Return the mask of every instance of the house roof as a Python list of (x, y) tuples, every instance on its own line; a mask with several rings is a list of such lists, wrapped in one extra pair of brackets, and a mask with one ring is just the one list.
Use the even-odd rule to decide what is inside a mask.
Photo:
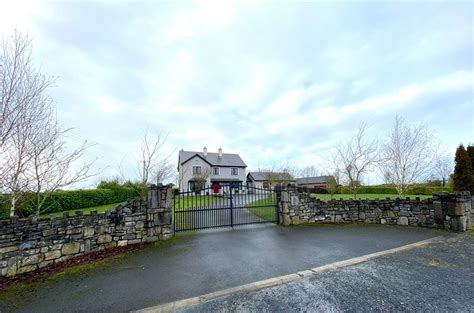
[(208, 152), (206, 157), (202, 152), (197, 152), (180, 150), (179, 153), (179, 164), (183, 164), (194, 157), (194, 156), (198, 156), (208, 163), (212, 166), (229, 166), (242, 167), (246, 167), (246, 165), (240, 156), (237, 154), (222, 153), (221, 157), (216, 153)]
[(253, 181), (267, 181), (270, 175), (274, 175), (275, 181), (294, 181), (294, 179), (292, 175), (286, 172), (249, 172), (247, 176), (247, 177), (251, 177)]
[(328, 180), (329, 176), (316, 176), (318, 177), (313, 177), (297, 178), (296, 181), (297, 184), (324, 184), (328, 183)]

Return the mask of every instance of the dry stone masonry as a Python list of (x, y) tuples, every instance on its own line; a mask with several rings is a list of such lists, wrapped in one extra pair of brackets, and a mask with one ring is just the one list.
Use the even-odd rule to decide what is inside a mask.
[(414, 200), (407, 199), (363, 200), (334, 200), (324, 201), (313, 198), (310, 194), (289, 188), (280, 190), (279, 201), (280, 223), (284, 225), (296, 225), (306, 223), (367, 223), (401, 225), (407, 225), (443, 228), (454, 231), (465, 231), (469, 229), (470, 225), (471, 197), (469, 192), (443, 193), (434, 193), (432, 199), (421, 200), (418, 198)]
[(83, 215), (81, 211), (76, 212), (76, 216), (69, 216), (66, 212), (62, 218), (36, 218), (35, 216), (25, 219), (12, 218), (8, 220), (0, 221), (0, 277), (9, 277), (19, 274), (29, 272), (91, 252), (121, 246), (170, 239), (173, 235), (171, 212), (172, 190), (170, 186), (158, 186), (152, 185), (149, 190), (147, 201), (138, 199), (120, 205), (104, 213), (93, 212), (89, 215)]
[[(83, 215), (81, 211), (76, 212), (76, 216), (69, 216), (66, 212), (62, 218), (36, 218), (35, 216), (25, 219), (14, 217), (0, 222), (0, 277), (10, 277), (20, 274), (37, 270), (66, 260), (92, 252), (116, 247), (170, 239), (174, 233), (172, 222), (171, 209), (173, 196), (171, 186), (151, 185), (148, 192), (148, 200), (137, 199), (100, 214), (93, 212), (89, 215)], [(469, 229), (472, 204), (472, 199), (469, 192), (445, 193), (435, 193), (432, 199), (422, 200), (397, 199), (373, 200), (340, 200), (322, 201), (312, 198), (310, 194), (289, 188), (277, 190), (277, 197), (280, 225), (295, 225), (305, 223), (352, 223), (356, 222), (384, 224), (412, 225), (430, 227), (439, 227), (454, 231), (465, 231)]]

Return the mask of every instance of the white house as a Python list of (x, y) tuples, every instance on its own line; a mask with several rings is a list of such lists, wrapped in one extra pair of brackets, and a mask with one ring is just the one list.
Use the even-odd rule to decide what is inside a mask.
[(205, 146), (202, 152), (186, 151), (183, 150), (179, 151), (178, 170), (178, 183), (180, 191), (194, 191), (203, 188), (204, 185), (209, 186), (215, 190), (220, 190), (221, 186), (231, 184), (235, 186), (241, 187), (246, 180), (246, 164), (238, 154), (223, 153), (220, 147), (217, 153), (208, 152)]

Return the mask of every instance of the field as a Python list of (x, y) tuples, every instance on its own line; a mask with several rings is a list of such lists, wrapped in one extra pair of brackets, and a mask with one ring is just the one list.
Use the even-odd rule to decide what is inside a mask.
[[(392, 199), (401, 198), (398, 194), (358, 194), (356, 199), (384, 199), (388, 198)], [(336, 199), (338, 200), (342, 198), (342, 199), (346, 200), (350, 199), (354, 199), (354, 196), (351, 194), (335, 194), (332, 198), (332, 199)], [(330, 200), (332, 195), (326, 194), (313, 194), (310, 196), (321, 200)], [(404, 199), (408, 197), (411, 199), (416, 199), (417, 196), (421, 199), (433, 198), (431, 197), (433, 196), (423, 195), (407, 195), (402, 198)]]

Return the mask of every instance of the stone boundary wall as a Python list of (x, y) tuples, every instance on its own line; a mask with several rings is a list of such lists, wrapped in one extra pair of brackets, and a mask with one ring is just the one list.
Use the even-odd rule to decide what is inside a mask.
[(149, 187), (148, 200), (137, 199), (120, 205), (104, 213), (93, 212), (89, 215), (83, 215), (81, 211), (77, 211), (75, 216), (69, 216), (66, 212), (62, 218), (38, 218), (34, 216), (24, 219), (13, 217), (8, 220), (0, 221), (0, 277), (9, 277), (43, 268), (87, 253), (114, 247), (170, 239), (173, 235), (171, 212), (172, 190), (170, 186), (153, 186)]
[(295, 225), (307, 223), (366, 223), (400, 225), (407, 225), (442, 228), (454, 231), (464, 231), (469, 230), (470, 222), (471, 203), (472, 199), (469, 192), (445, 193), (434, 193), (432, 199), (421, 200), (418, 198), (414, 200), (407, 199), (363, 200), (319, 200), (312, 197), (308, 193), (300, 192), (295, 189), (287, 188), (278, 191), (279, 220), (281, 225)]

